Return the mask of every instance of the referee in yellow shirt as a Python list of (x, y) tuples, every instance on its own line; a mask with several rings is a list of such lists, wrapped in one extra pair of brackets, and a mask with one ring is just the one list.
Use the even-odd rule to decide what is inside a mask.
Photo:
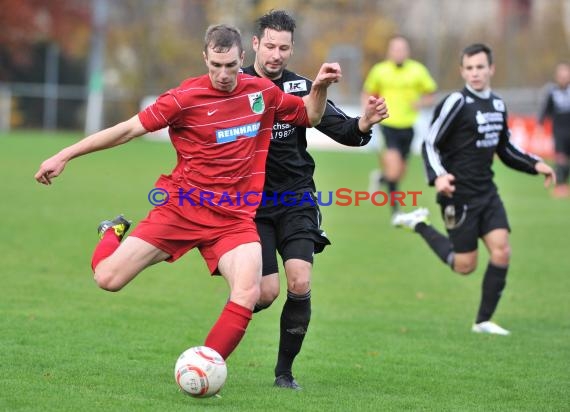
[[(417, 61), (410, 59), (410, 48), (409, 41), (403, 35), (396, 35), (389, 39), (387, 54), (386, 60), (375, 64), (368, 73), (363, 86), (362, 101), (364, 105), (370, 95), (384, 97), (389, 110), (390, 116), (379, 125), (385, 141), (385, 149), (380, 157), (380, 170), (376, 170), (371, 173), (369, 191), (378, 191), (381, 183), (386, 184), (389, 193), (397, 191), (399, 181), (403, 178), (406, 168), (406, 162), (414, 135), (414, 125), (417, 119), (421, 107), (428, 106), (433, 103), (433, 94), (437, 88), (436, 83), (425, 66)], [(393, 214), (398, 213), (398, 203), (391, 206)]]

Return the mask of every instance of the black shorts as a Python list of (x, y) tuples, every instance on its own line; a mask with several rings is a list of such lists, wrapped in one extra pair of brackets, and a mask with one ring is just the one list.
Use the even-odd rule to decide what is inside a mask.
[[(321, 221), (321, 215), (316, 199), (314, 206), (306, 202), (297, 205), (287, 206), (280, 204), (266, 206), (258, 208), (255, 220), (262, 247), (262, 276), (278, 272), (277, 251), (281, 257), (283, 262), (293, 258), (313, 263), (313, 255), (322, 251), (330, 242), (325, 233), (320, 227)], [(299, 194), (299, 199), (304, 195)]]
[(401, 154), (402, 158), (407, 159), (409, 155), (411, 146), (414, 136), (414, 128), (405, 128), (401, 129), (380, 125), (381, 132), (384, 137), (386, 148), (397, 150)]
[(510, 233), (510, 229), (505, 208), (497, 192), (493, 192), (474, 198), (470, 198), (466, 200), (462, 200), (458, 198), (450, 198), (440, 195), (437, 200), (441, 208), (441, 213), (448, 234), (453, 247), (453, 251), (457, 253), (462, 253), (471, 252), (477, 250), (478, 243), (478, 239), (495, 229), (507, 229)]

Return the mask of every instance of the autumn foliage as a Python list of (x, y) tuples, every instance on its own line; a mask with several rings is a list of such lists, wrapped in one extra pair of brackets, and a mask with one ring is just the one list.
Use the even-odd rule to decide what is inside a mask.
[(30, 49), (39, 42), (56, 42), (65, 53), (80, 54), (85, 52), (84, 41), (88, 41), (90, 13), (90, 2), (83, 0), (0, 0), (0, 44), (3, 50), (15, 65), (25, 65), (30, 63)]

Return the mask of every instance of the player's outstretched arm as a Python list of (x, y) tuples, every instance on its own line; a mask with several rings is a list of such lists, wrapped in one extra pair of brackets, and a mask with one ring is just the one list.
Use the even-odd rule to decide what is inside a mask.
[(308, 116), (311, 126), (315, 126), (319, 124), (324, 113), (327, 100), (327, 90), (330, 85), (339, 81), (342, 76), (340, 65), (337, 63), (324, 63), (321, 67), (317, 75), (312, 84), (311, 90), (309, 94), (303, 97), (307, 111)]
[(386, 105), (383, 98), (370, 97), (364, 109), (362, 116), (356, 117), (351, 117), (344, 113), (341, 108), (337, 107), (332, 101), (328, 100), (321, 122), (316, 128), (321, 132), (333, 140), (343, 145), (353, 147), (365, 146), (370, 140), (372, 136), (371, 130), (374, 125), (379, 122), (388, 117)]
[(369, 132), (375, 124), (389, 117), (388, 110), (384, 98), (380, 97), (369, 96), (366, 101), (364, 108), (363, 114), (359, 120), (358, 123), (359, 130), (364, 133)]
[(106, 129), (100, 131), (86, 137), (80, 141), (63, 149), (53, 156), (43, 162), (34, 177), (38, 182), (47, 185), (51, 185), (51, 179), (60, 175), (63, 171), (68, 161), (74, 158), (97, 151), (113, 147), (128, 142), (133, 138), (144, 134), (147, 132), (141, 123), (137, 114), (128, 120)]
[(547, 189), (551, 184), (554, 185), (556, 184), (556, 176), (554, 170), (547, 164), (541, 161), (540, 161), (535, 164), (535, 169), (539, 174), (543, 174), (545, 177), (545, 179), (544, 185)]

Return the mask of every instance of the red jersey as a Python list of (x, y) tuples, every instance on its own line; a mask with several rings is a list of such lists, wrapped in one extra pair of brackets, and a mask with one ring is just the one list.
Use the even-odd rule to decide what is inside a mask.
[(265, 176), (265, 165), (273, 124), (278, 121), (305, 127), (309, 126), (307, 112), (301, 98), (283, 92), (269, 80), (239, 73), (237, 79), (237, 86), (231, 93), (213, 89), (208, 75), (187, 79), (178, 87), (170, 90), (160, 96), (156, 102), (139, 113), (140, 122), (149, 131), (155, 131), (168, 126), (171, 141), (177, 151), (177, 164), (170, 175), (161, 175), (155, 186), (169, 190), (172, 200), (185, 210), (194, 207), (210, 207), (221, 213), (249, 218), (253, 217), (261, 198)]

